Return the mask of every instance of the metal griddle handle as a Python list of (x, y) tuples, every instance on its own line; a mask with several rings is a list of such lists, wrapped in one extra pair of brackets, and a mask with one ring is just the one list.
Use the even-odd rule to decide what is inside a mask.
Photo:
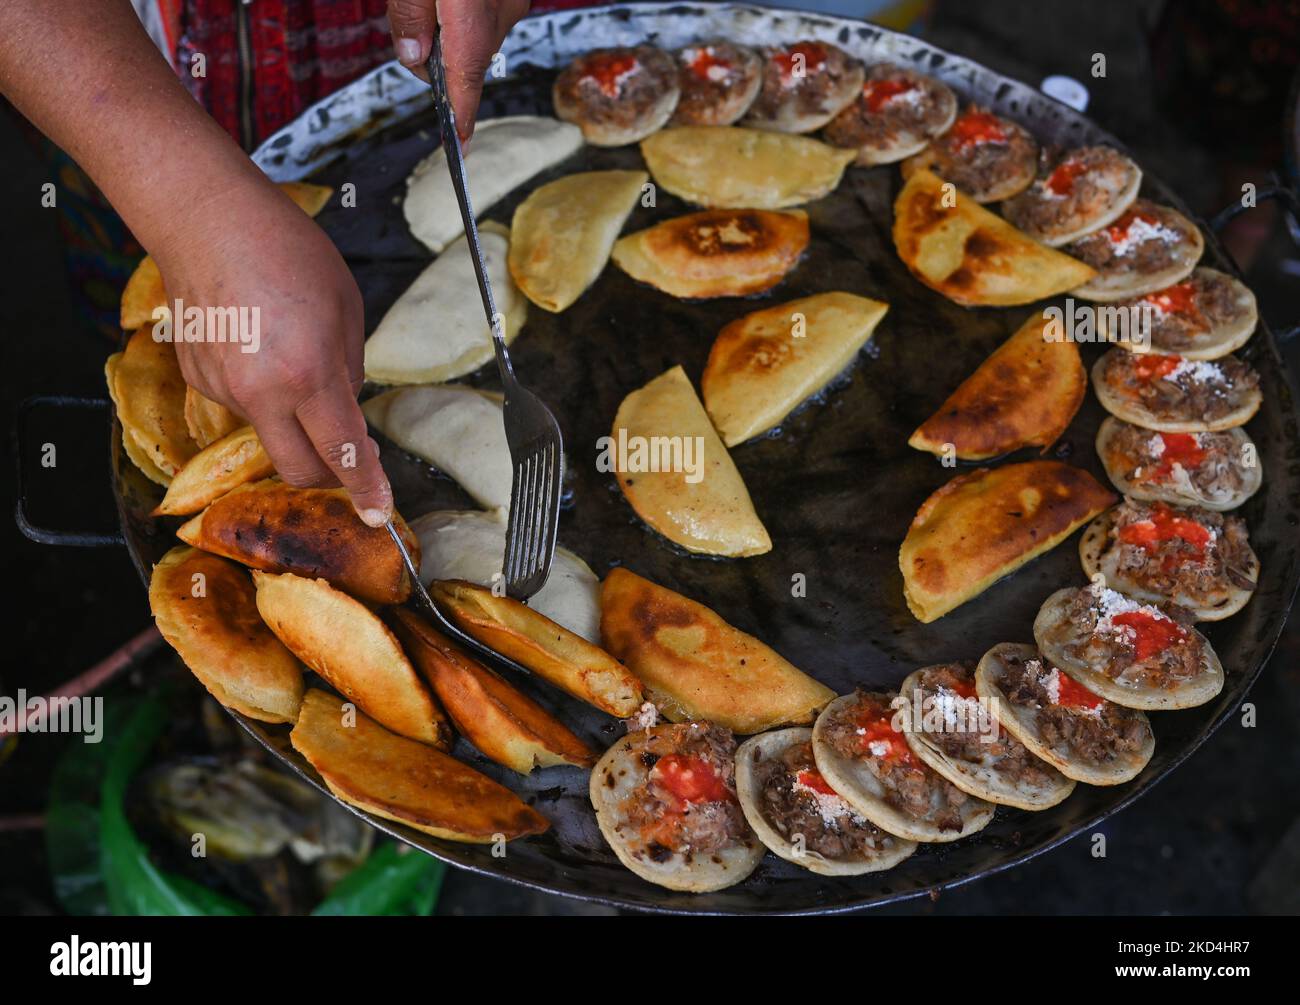
[(29, 414), (33, 409), (43, 407), (65, 409), (100, 410), (110, 408), (110, 402), (106, 399), (65, 395), (39, 395), (25, 398), (18, 407), (14, 434), (18, 489), (15, 507), (15, 521), (20, 531), (30, 540), (47, 545), (87, 547), (125, 546), (125, 539), (120, 531), (107, 533), (59, 530), (44, 527), (33, 521), (27, 511), (27, 492), (29, 481), (26, 459), (28, 438)]
[[(1300, 219), (1300, 199), (1295, 192), (1280, 184), (1257, 190), (1255, 206), (1249, 207), (1238, 201), (1233, 202), (1218, 213), (1209, 221), (1209, 225), (1217, 235), (1227, 224), (1241, 214), (1265, 201), (1276, 200), (1284, 204), (1285, 210), (1295, 218)], [(1284, 328), (1274, 329), (1273, 334), (1276, 342), (1280, 345), (1290, 341), (1300, 335), (1300, 325), (1292, 325)], [(1231, 255), (1225, 248), (1224, 253), (1231, 259)]]

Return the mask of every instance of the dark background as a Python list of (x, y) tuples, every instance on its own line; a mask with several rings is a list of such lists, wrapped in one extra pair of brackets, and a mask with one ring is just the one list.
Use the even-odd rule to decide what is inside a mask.
[[(1087, 113), (1127, 144), (1144, 166), (1174, 187), (1198, 213), (1208, 217), (1237, 197), (1243, 180), (1265, 185), (1282, 149), (1285, 80), (1268, 68), (1286, 60), (1277, 48), (1295, 44), (1296, 4), (1139, 0), (938, 0), (916, 30), (942, 47), (963, 53), (1002, 73), (1032, 83), (1053, 72), (1083, 81), (1093, 96)], [(884, 909), (893, 914), (1013, 913), (1174, 914), (1300, 913), (1300, 746), (1296, 742), (1300, 711), (1300, 630), (1293, 622), (1251, 695), (1259, 724), (1250, 730), (1232, 721), (1153, 793), (1103, 825), (1109, 855), (1096, 860), (1085, 836), (1018, 868), (927, 900)], [(0, 301), (6, 360), (0, 392), (9, 422), (19, 401), (36, 392), (103, 396), (102, 363), (110, 348), (76, 313), (65, 274), (55, 210), (41, 208), (40, 191), (51, 170), (19, 137), (13, 122), (0, 111)], [(101, 659), (150, 623), (144, 588), (123, 549), (58, 549), (31, 544), (11, 526), (4, 531), (7, 658), (0, 662), (0, 693), (47, 691)], [(0, 914), (56, 911), (38, 823), (50, 766), (67, 737), (23, 736), (7, 760), (0, 760)], [(1276, 211), (1262, 207), (1225, 235), (1274, 329), (1300, 324), (1300, 255)], [(81, 528), (112, 526), (104, 424), (96, 419), (74, 428), (38, 431), (61, 445), (60, 465), (81, 478), (54, 506), (54, 517)], [(455, 872), (447, 877), (439, 910), (448, 913), (584, 913), (605, 911)], [(1234, 36), (1215, 20), (1226, 9), (1248, 17), (1258, 7), (1253, 29)], [(12, 510), (16, 490), (11, 464), (5, 479), (5, 506)], [(1092, 77), (1093, 53), (1106, 54), (1106, 77)], [(1294, 374), (1300, 366), (1300, 345), (1291, 342), (1286, 353)]]

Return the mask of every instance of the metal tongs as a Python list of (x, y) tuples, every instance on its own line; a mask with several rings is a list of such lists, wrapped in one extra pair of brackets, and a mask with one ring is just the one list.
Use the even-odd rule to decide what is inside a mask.
[[(559, 425), (544, 403), (520, 384), (515, 377), (504, 338), (504, 317), (497, 311), (478, 236), (475, 216), (467, 190), (463, 154), (447, 89), (439, 31), (435, 32), (427, 68), (440, 121), (442, 141), (493, 343), (504, 392), (503, 416), (513, 471), (512, 488), (503, 567), (507, 596), (526, 601), (546, 583), (555, 550), (564, 455)], [(412, 597), (427, 616), (467, 647), (518, 669), (523, 668), (477, 642), (451, 624), (433, 602), (400, 536), (390, 520), (386, 527), (400, 553), (412, 582)]]

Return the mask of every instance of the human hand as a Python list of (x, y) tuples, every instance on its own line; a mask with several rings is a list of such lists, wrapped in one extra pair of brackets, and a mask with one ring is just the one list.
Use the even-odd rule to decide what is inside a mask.
[(402, 65), (426, 80), (424, 65), (430, 55), (435, 27), (440, 23), (449, 94), (460, 138), (466, 142), (472, 134), (485, 75), (502, 40), (511, 28), (528, 10), (529, 0), (441, 0), (388, 0), (388, 12), (397, 56)]
[(326, 234), (272, 184), (259, 177), (190, 212), (185, 225), (156, 255), (170, 297), (188, 307), (258, 309), (257, 336), (246, 343), (187, 342), (180, 336), (181, 320), (175, 319), (175, 345), (183, 374), (188, 384), (251, 422), (282, 480), (300, 487), (342, 483), (362, 519), (371, 526), (382, 525), (392, 514), (392, 493), (356, 398), (363, 380), (364, 321), (361, 296), (350, 271)]

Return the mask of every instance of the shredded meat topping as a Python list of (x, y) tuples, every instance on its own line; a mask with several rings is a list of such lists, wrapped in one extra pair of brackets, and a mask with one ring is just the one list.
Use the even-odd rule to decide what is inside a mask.
[(1055, 163), (1047, 165), (1038, 179), (1026, 190), (1003, 204), (1003, 213), (1013, 225), (1033, 235), (1050, 237), (1072, 233), (1100, 218), (1110, 210), (1131, 182), (1133, 167), (1128, 159), (1112, 148), (1097, 146), (1075, 149)]
[(1023, 660), (1014, 656), (1004, 660), (1006, 670), (998, 683), (1007, 700), (1015, 705), (1033, 710), (1039, 735), (1047, 746), (1069, 757), (1094, 765), (1104, 765), (1141, 750), (1147, 741), (1149, 726), (1142, 714), (1105, 700), (1094, 712), (1053, 703), (1047, 684), (1052, 673), (1060, 671), (1038, 659)]
[(1197, 445), (1203, 453), (1200, 462), (1189, 469), (1182, 464), (1167, 465), (1164, 459), (1164, 442), (1160, 434), (1122, 421), (1109, 445), (1108, 452), (1122, 477), (1136, 485), (1180, 485), (1185, 481), (1187, 488), (1207, 500), (1226, 499), (1241, 491), (1247, 483), (1246, 472), (1241, 457), (1241, 441), (1229, 431), (1200, 433), (1194, 434)]
[[(1221, 601), (1228, 586), (1254, 590), (1257, 562), (1249, 545), (1247, 527), (1240, 517), (1197, 507), (1172, 507), (1126, 499), (1115, 511), (1109, 535), (1112, 565), (1108, 564), (1108, 574), (1112, 571), (1122, 585), (1198, 607), (1212, 607)], [(1204, 527), (1209, 539), (1202, 545), (1173, 534), (1154, 541), (1147, 535), (1140, 541), (1126, 540), (1128, 528), (1144, 529), (1163, 513)]]
[[(887, 693), (858, 691), (859, 702), (849, 704), (829, 716), (826, 729), (826, 740), (839, 755), (865, 763), (882, 785), (886, 804), (918, 820), (923, 820), (945, 830), (961, 830), (964, 825), (962, 807), (972, 798), (911, 756), (876, 756), (864, 745), (859, 719), (865, 709), (883, 709), (886, 714), (892, 714), (889, 704), (895, 696)], [(898, 743), (906, 746), (900, 735)]]
[(975, 766), (990, 766), (1010, 784), (1036, 787), (1047, 787), (1053, 785), (1055, 772), (1009, 733), (972, 698), (962, 696), (962, 692), (972, 695), (974, 688), (973, 665), (965, 663), (952, 663), (928, 669), (921, 677), (920, 686), (922, 696), (921, 709), (926, 727), (933, 718), (941, 728), (924, 730), (925, 736), (950, 758)]
[[(1172, 642), (1155, 652), (1139, 658), (1137, 648), (1137, 633), (1132, 627), (1112, 621), (1109, 607), (1127, 600), (1113, 591), (1085, 586), (1075, 592), (1061, 621), (1047, 632), (1048, 639), (1060, 647), (1070, 660), (1077, 660), (1121, 684), (1152, 688), (1173, 689), (1185, 684), (1202, 672), (1203, 643), (1199, 635), (1188, 627), (1191, 618), (1185, 610), (1171, 606), (1164, 615), (1181, 628)], [(1143, 611), (1155, 614), (1155, 609), (1143, 606)]]
[(1259, 388), (1259, 375), (1252, 367), (1237, 358), (1229, 356), (1210, 362), (1179, 361), (1176, 357), (1135, 354), (1123, 349), (1116, 349), (1107, 353), (1102, 362), (1101, 377), (1104, 383), (1118, 394), (1135, 402), (1155, 421), (1164, 422), (1197, 421), (1214, 423), (1241, 409), (1249, 396)]
[[(761, 810), (766, 820), (784, 837), (793, 842), (801, 834), (806, 849), (828, 859), (841, 859), (849, 857), (871, 857), (893, 846), (897, 840), (856, 813), (838, 796), (820, 791), (825, 785), (816, 769), (810, 741), (791, 745), (778, 756), (762, 762), (756, 768)], [(811, 784), (800, 781), (801, 776), (806, 777)]]
[(686, 758), (698, 758), (713, 768), (729, 795), (727, 799), (683, 803), (678, 797), (657, 783), (653, 770), (661, 756), (648, 750), (641, 755), (641, 763), (648, 773), (646, 780), (631, 793), (621, 809), (627, 825), (641, 835), (645, 855), (656, 861), (665, 861), (675, 854), (705, 855), (741, 842), (750, 832), (735, 794), (734, 765), (736, 742), (730, 731), (715, 725), (694, 724), (692, 728), (671, 727), (681, 739), (672, 749), (672, 753)]
[[(837, 115), (825, 128), (824, 135), (832, 143), (841, 147), (883, 149), (900, 142), (911, 142), (935, 136), (946, 124), (956, 101), (942, 84), (915, 71), (890, 64), (878, 64), (867, 69), (864, 94)], [(892, 98), (873, 102), (868, 99), (867, 91), (880, 82), (895, 82), (903, 88)]]

